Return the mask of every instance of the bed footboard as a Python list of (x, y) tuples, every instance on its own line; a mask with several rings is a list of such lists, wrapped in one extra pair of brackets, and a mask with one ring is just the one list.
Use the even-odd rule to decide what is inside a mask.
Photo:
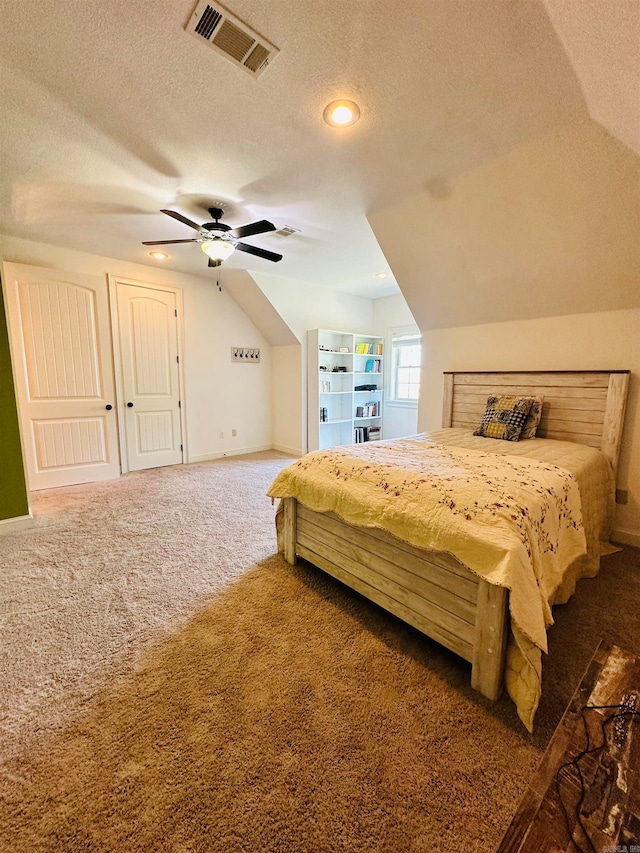
[(416, 548), (384, 531), (348, 525), (333, 513), (316, 513), (298, 503), (295, 498), (285, 498), (283, 523), (284, 555), (289, 564), (294, 564), (298, 555), (302, 557), (472, 663), (471, 686), (490, 699), (496, 701), (502, 690), (506, 649), (508, 597), (507, 590), (492, 585), (474, 575), (451, 555)]

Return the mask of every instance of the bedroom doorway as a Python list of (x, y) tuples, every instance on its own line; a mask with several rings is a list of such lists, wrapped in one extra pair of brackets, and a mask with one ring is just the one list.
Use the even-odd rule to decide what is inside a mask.
[(103, 276), (72, 273), (14, 263), (4, 263), (3, 270), (13, 363), (29, 489), (38, 490), (117, 478), (120, 472), (107, 286)]
[(181, 326), (182, 302), (180, 289), (150, 284), (109, 276), (120, 439), (122, 473), (182, 463), (185, 458), (182, 358), (181, 350), (182, 344)]

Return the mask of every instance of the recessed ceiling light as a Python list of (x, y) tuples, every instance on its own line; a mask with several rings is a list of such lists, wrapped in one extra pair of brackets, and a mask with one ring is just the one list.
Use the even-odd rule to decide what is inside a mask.
[(153, 258), (157, 260), (165, 260), (169, 257), (166, 253), (158, 251), (154, 251), (149, 253), (149, 255)]
[(386, 272), (382, 271), (375, 274), (374, 274), (376, 278), (383, 279), (387, 277), (388, 277), (389, 274)]
[(324, 109), (323, 116), (326, 123), (333, 127), (345, 127), (350, 126), (356, 123), (360, 116), (360, 110), (358, 106), (355, 102), (348, 100), (337, 100), (328, 104)]

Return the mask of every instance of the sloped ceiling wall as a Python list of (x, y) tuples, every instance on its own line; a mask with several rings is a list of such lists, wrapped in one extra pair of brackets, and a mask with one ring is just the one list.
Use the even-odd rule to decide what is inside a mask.
[(232, 270), (224, 270), (222, 278), (223, 286), (272, 346), (286, 346), (299, 344), (298, 339), (292, 331), (274, 305), (267, 297), (258, 285), (252, 275), (246, 270)]
[(415, 195), (370, 215), (368, 219), (421, 330), (634, 307), (640, 304), (640, 158), (588, 118), (567, 125), (451, 181), (434, 182)]
[(633, 0), (544, 0), (546, 11), (572, 65), (583, 94), (590, 116), (601, 124), (615, 137), (640, 155), (640, 3)]

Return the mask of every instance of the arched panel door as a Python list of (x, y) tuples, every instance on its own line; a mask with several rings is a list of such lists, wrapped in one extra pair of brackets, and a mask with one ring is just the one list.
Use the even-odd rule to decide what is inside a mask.
[(30, 489), (35, 490), (115, 478), (120, 472), (107, 284), (105, 278), (5, 262), (3, 269), (15, 375), (25, 455)]
[(126, 466), (128, 470), (137, 470), (181, 463), (183, 458), (181, 427), (176, 293), (171, 291), (116, 281), (118, 328), (123, 397), (121, 409), (121, 422), (124, 428), (124, 442), (126, 446)]

